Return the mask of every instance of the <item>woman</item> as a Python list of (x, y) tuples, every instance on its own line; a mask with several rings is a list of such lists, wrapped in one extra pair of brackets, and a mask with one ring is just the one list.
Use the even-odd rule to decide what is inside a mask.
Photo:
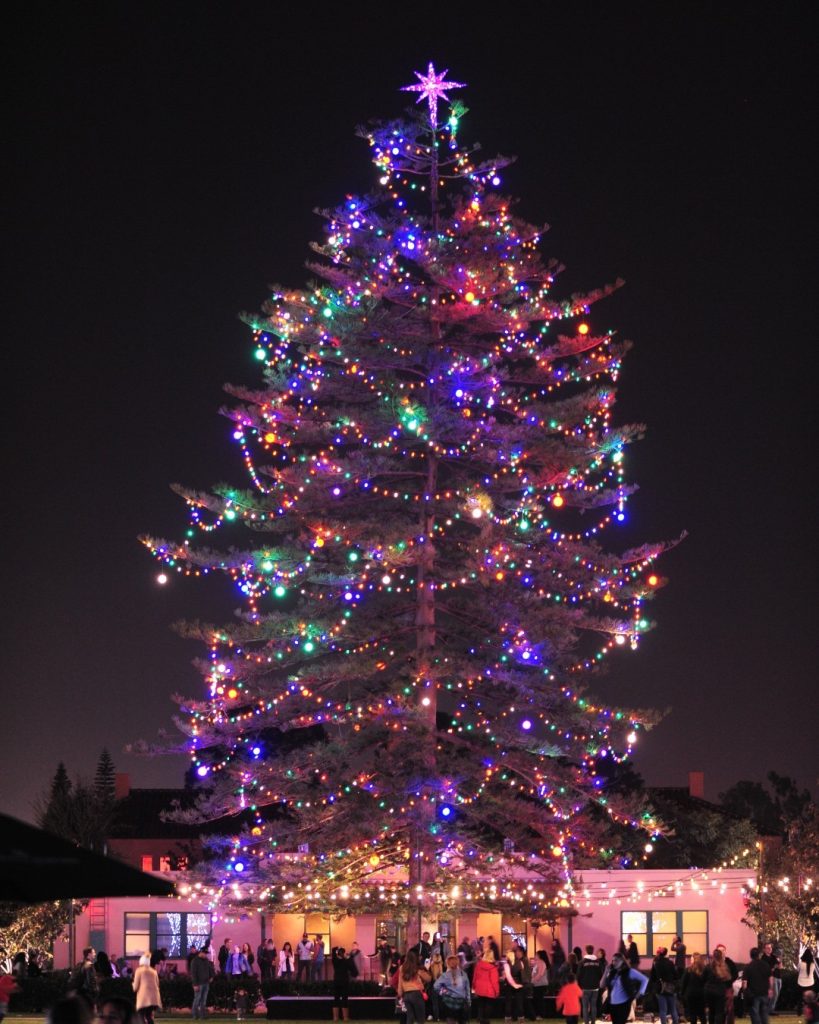
[(437, 1022), (441, 1017), (441, 1011), (440, 1000), (437, 991), (434, 986), (436, 982), (444, 972), (444, 966), (442, 958), (439, 951), (431, 955), (428, 969), (432, 980), (432, 984), (429, 991), (433, 1019)]
[(706, 1024), (705, 1013), (704, 971), (706, 967), (704, 957), (696, 952), (692, 957), (691, 963), (684, 973), (682, 978), (681, 995), (688, 1024)]
[(252, 951), (252, 949), (249, 943), (245, 942), (241, 947), (241, 951), (247, 961), (249, 974), (254, 974), (253, 966), (255, 961), (255, 957)]
[(154, 1024), (154, 1011), (162, 1008), (158, 973), (155, 968), (151, 966), (151, 958), (144, 954), (139, 961), (139, 965), (134, 975), (132, 985), (136, 998), (136, 1008), (143, 1020), (144, 1024)]
[(473, 978), (473, 991), (477, 999), (479, 1024), (489, 1024), (493, 999), (497, 999), (500, 991), (499, 978), (494, 955), (491, 949), (487, 947), (479, 960), (475, 963)]
[(447, 958), (448, 950), (447, 942), (442, 936), (440, 932), (436, 931), (433, 936), (431, 946), (431, 955), (434, 955), (436, 952), (440, 954), (442, 961)]
[(677, 1005), (677, 975), (675, 967), (668, 957), (667, 947), (659, 946), (656, 952), (650, 976), (650, 980), (657, 997), (661, 1024), (665, 1024), (670, 1014), (673, 1024), (679, 1024), (679, 1019)]
[(396, 989), (399, 999), (403, 999), (406, 1012), (406, 1024), (423, 1024), (426, 1018), (426, 1013), (424, 995), (425, 986), (431, 979), (431, 975), (419, 965), (417, 953), (413, 950), (409, 950), (399, 970)]
[(607, 991), (609, 1000), (612, 1024), (624, 1024), (628, 1017), (632, 1003), (645, 992), (648, 982), (648, 977), (630, 967), (628, 962), (619, 952), (613, 956), (601, 985), (601, 991)]
[(546, 995), (549, 982), (549, 962), (547, 952), (541, 949), (536, 954), (532, 962), (531, 980), (535, 1019), (543, 1019), (546, 1015)]
[(451, 954), (446, 959), (447, 969), (433, 985), (443, 1006), (444, 1013), (449, 1024), (465, 1024), (469, 1019), (470, 1013), (471, 991), (468, 977), (465, 971), (461, 969), (458, 955)]
[(344, 1021), (349, 1020), (349, 996), (351, 979), (357, 975), (357, 970), (352, 958), (347, 956), (345, 948), (340, 946), (332, 948), (331, 959), (333, 974), (333, 1020), (338, 1021), (340, 1012)]
[(730, 969), (727, 964), (725, 956), (721, 949), (717, 948), (712, 955), (711, 962), (705, 969), (703, 973), (705, 999), (708, 1024), (724, 1024), (726, 1011), (726, 993), (732, 988), (733, 982)]
[(279, 954), (279, 977), (289, 980), (293, 977), (295, 962), (292, 947), (289, 942), (285, 942)]
[(801, 948), (797, 968), (797, 984), (799, 991), (799, 1000), (797, 1011), (801, 1013), (806, 993), (815, 989), (817, 977), (817, 966), (815, 957), (809, 946), (805, 945)]
[(512, 976), (521, 986), (519, 991), (522, 998), (522, 1011), (518, 1015), (519, 1020), (527, 1019), (533, 1020), (535, 1015), (532, 1003), (532, 969), (524, 947), (516, 945), (514, 952), (514, 961), (511, 967)]
[(520, 979), (520, 969), (518, 969), (518, 978), (514, 977), (513, 966), (515, 959), (515, 954), (510, 952), (501, 962), (501, 977), (504, 1005), (505, 1018), (508, 1022), (513, 1016), (517, 1019), (522, 1019), (523, 1009), (523, 985)]
[(555, 939), (552, 944), (552, 956), (551, 958), (554, 971), (557, 972), (566, 961), (566, 954), (559, 939)]
[(106, 951), (98, 951), (95, 960), (95, 970), (101, 982), (110, 978), (114, 977), (114, 970)]

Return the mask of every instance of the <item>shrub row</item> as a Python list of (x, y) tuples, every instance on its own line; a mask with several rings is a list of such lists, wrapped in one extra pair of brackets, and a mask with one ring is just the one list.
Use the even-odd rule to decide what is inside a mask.
[[(70, 971), (62, 970), (45, 973), (37, 977), (22, 979), (20, 990), (11, 997), (10, 1007), (13, 1012), (40, 1013), (67, 994)], [(332, 981), (319, 981), (297, 985), (292, 981), (277, 979), (261, 983), (257, 975), (242, 979), (252, 1001), (271, 996), (332, 995)], [(188, 974), (180, 974), (175, 977), (160, 979), (161, 996), (164, 1009), (188, 1008), (192, 1005), (193, 987)], [(217, 1007), (229, 1007), (235, 986), (232, 979), (218, 973), (210, 986), (208, 1004)], [(126, 978), (111, 978), (101, 984), (101, 997), (133, 998), (132, 980)], [(356, 980), (351, 983), (351, 994), (359, 996), (379, 995), (380, 985), (373, 981)]]

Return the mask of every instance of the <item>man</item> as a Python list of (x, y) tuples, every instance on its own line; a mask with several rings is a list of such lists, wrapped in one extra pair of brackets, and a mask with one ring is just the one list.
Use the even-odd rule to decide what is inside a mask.
[(92, 947), (85, 947), (83, 951), (83, 959), (75, 971), (72, 981), (72, 986), (77, 996), (83, 1000), (92, 1012), (96, 1011), (96, 1006), (99, 996), (99, 981), (95, 967), (96, 950)]
[(465, 971), (471, 984), (472, 982), (474, 966), (475, 962), (472, 944), (466, 935), (464, 936), (456, 951), (459, 958), (461, 968)]
[(774, 952), (772, 943), (766, 942), (763, 948), (762, 960), (769, 964), (772, 977), (769, 1004), (769, 1015), (776, 1015), (775, 1009), (781, 990), (782, 985), (781, 970), (781, 960)]
[(685, 970), (686, 966), (686, 956), (687, 948), (681, 936), (677, 935), (671, 945), (671, 951), (675, 954), (674, 963), (678, 976), (681, 977)]
[(627, 935), (626, 944), (627, 948), (626, 953), (626, 958), (629, 965), (633, 969), (638, 969), (640, 964), (640, 954), (636, 943), (631, 934)]
[(423, 932), (420, 940), (412, 949), (417, 955), (420, 966), (424, 967), (431, 955), (430, 932)]
[(207, 1019), (207, 1001), (210, 984), (215, 975), (214, 967), (210, 959), (207, 947), (203, 947), (191, 961), (189, 971), (194, 993), (194, 997), (192, 1005), (192, 1015), (194, 1019)]
[(226, 966), (231, 954), (231, 942), (230, 938), (225, 938), (218, 952), (218, 957), (219, 969), (221, 973), (226, 973)]
[(260, 944), (257, 950), (257, 961), (259, 965), (261, 980), (266, 981), (272, 980), (275, 976), (276, 968), (277, 951), (272, 938), (268, 938), (266, 941)]
[(297, 944), (296, 953), (296, 982), (299, 983), (303, 972), (305, 981), (309, 982), (310, 978), (313, 944), (309, 938), (308, 933), (304, 932), (301, 941)]
[(324, 979), (325, 945), (321, 934), (316, 934), (312, 952), (311, 973), (311, 981), (319, 981)]
[(772, 973), (769, 962), (760, 957), (759, 947), (753, 947), (750, 951), (750, 962), (743, 972), (743, 986), (749, 997), (749, 1011), (752, 1024), (768, 1024), (769, 1014), (769, 989)]
[(584, 1024), (595, 1024), (597, 1013), (599, 991), (603, 973), (600, 963), (594, 954), (594, 946), (588, 943), (585, 947), (585, 954), (579, 964), (577, 974), (577, 982), (582, 991), (581, 1004)]

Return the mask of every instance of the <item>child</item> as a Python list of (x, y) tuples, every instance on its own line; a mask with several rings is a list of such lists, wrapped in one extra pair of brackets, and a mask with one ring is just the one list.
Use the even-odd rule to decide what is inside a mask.
[(582, 991), (577, 983), (575, 974), (570, 972), (567, 976), (565, 984), (560, 989), (556, 998), (556, 1007), (558, 1011), (563, 1013), (567, 1024), (577, 1024), (581, 1009)]
[(803, 996), (802, 1018), (806, 1024), (819, 1024), (819, 1004), (817, 1001), (817, 995), (812, 989), (808, 989)]
[(0, 1021), (1, 1023), (8, 1010), (8, 1005), (11, 995), (20, 990), (11, 974), (4, 974), (0, 976)]
[(244, 1020), (247, 1015), (249, 1003), (247, 990), (241, 984), (236, 990), (235, 996), (237, 1015), (237, 1020)]

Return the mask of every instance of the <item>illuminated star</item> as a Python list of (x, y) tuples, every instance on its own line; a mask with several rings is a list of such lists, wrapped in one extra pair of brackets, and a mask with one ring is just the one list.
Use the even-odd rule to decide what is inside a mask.
[(465, 87), (465, 83), (451, 82), (445, 81), (448, 69), (436, 75), (433, 63), (429, 62), (427, 75), (417, 72), (413, 72), (419, 80), (418, 84), (402, 87), (401, 91), (414, 91), (420, 93), (417, 102), (421, 103), (425, 98), (429, 104), (430, 122), (433, 132), (437, 127), (437, 104), (439, 97), (449, 102), (449, 98), (446, 94), (446, 89), (461, 88)]

